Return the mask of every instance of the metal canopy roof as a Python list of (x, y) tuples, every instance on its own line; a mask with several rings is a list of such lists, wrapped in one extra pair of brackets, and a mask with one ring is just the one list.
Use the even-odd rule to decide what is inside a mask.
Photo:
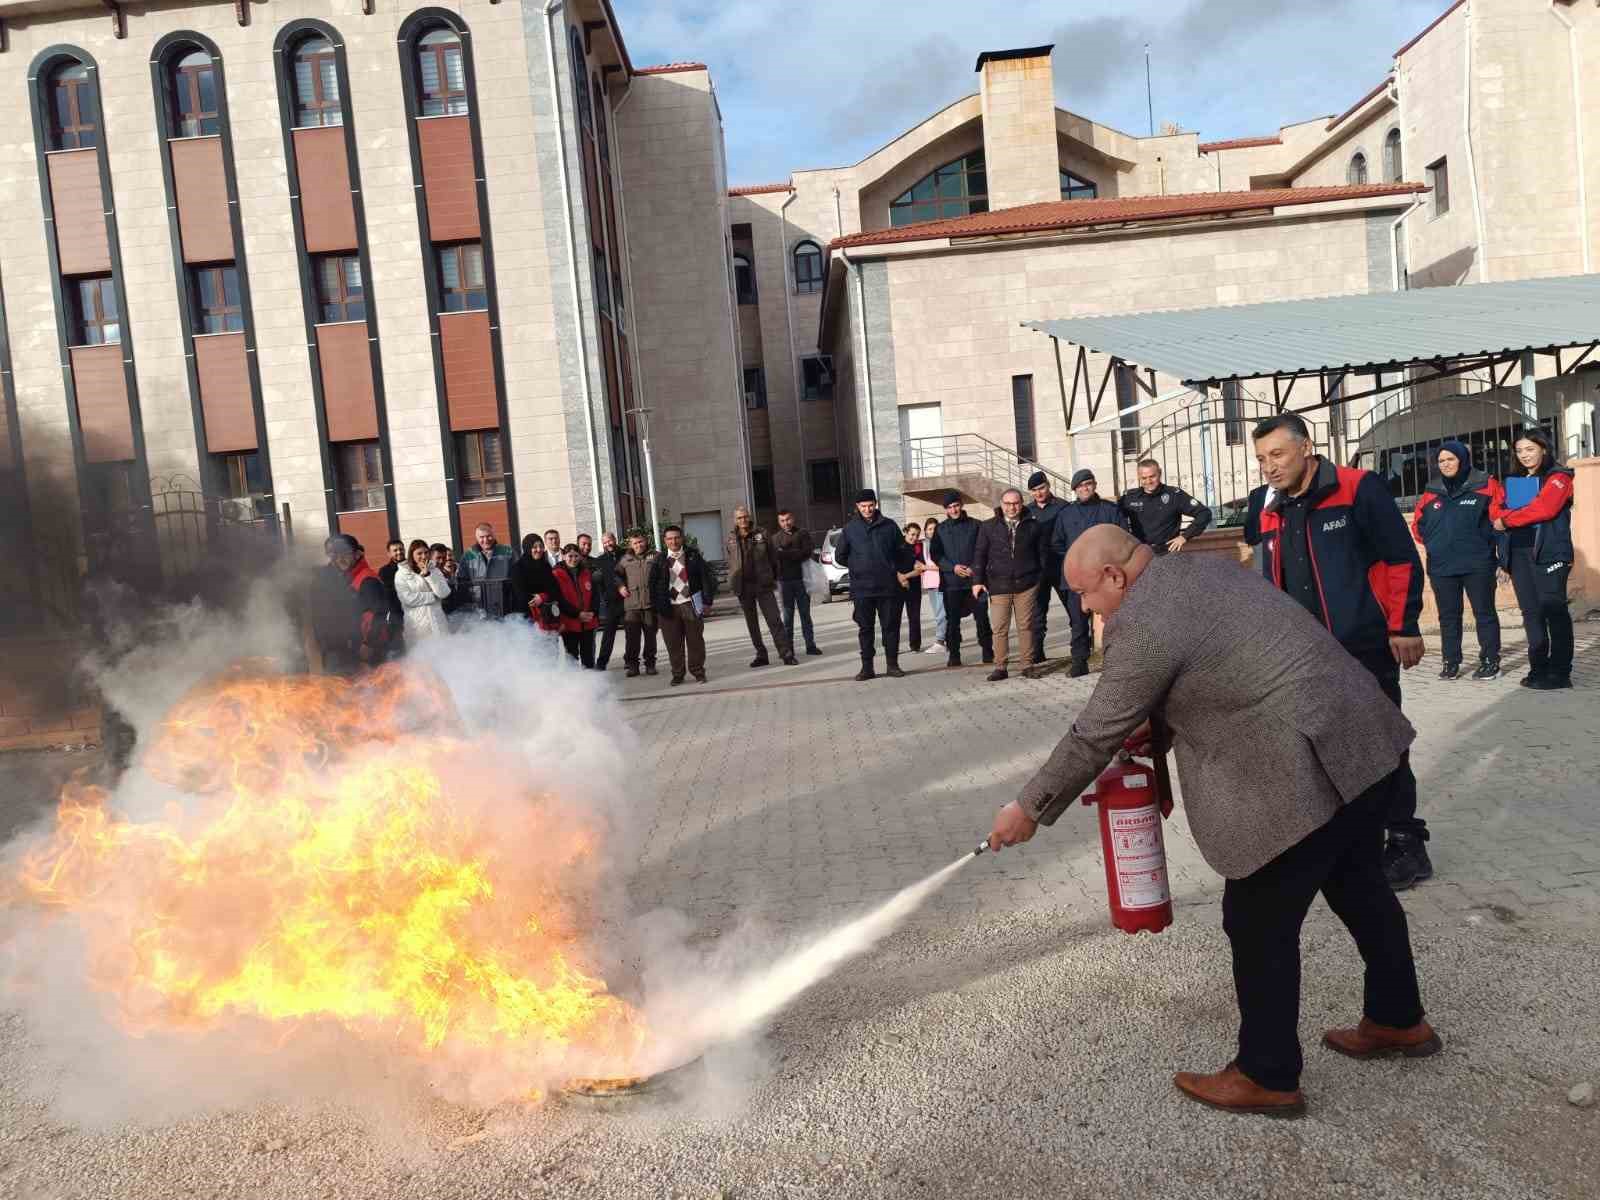
[(1600, 274), (1173, 311), (1024, 322), (1025, 327), (1198, 386), (1225, 381), (1346, 371), (1365, 373), (1404, 365), (1586, 345), (1600, 340)]

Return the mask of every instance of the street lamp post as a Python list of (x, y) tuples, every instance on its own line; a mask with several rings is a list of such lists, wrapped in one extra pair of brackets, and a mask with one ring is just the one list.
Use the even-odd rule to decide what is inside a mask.
[(640, 448), (643, 460), (650, 509), (653, 544), (659, 549), (662, 545), (660, 529), (660, 511), (658, 506), (649, 432), (648, 414), (653, 410), (645, 406), (623, 410), (625, 415), (633, 415), (639, 418), (640, 434)]

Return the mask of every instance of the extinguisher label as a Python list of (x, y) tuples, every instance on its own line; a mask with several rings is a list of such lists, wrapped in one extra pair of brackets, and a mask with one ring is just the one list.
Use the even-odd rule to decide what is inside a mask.
[(1107, 813), (1119, 894), (1118, 903), (1122, 908), (1132, 910), (1158, 907), (1167, 903), (1170, 897), (1166, 868), (1159, 807), (1154, 804), (1138, 808), (1111, 810)]

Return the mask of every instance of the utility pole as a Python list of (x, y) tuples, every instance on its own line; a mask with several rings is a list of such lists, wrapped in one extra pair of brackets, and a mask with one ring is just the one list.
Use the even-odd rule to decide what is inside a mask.
[(1149, 42), (1144, 45), (1147, 91), (1147, 109), (1149, 125), (1149, 133), (1152, 138), (1155, 134), (1153, 114), (1153, 95), (1151, 81), (1150, 48)]

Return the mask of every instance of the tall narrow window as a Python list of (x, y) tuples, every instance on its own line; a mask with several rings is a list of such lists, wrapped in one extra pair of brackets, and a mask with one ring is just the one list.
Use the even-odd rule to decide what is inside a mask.
[(943, 165), (924, 177), (890, 202), (891, 226), (898, 226), (935, 219), (957, 217), (988, 211), (986, 175), (984, 152), (980, 149)]
[(441, 28), (426, 33), (417, 43), (418, 94), (419, 114), (424, 117), (465, 114), (469, 111), (461, 43), (457, 34), (452, 30)]
[(85, 65), (70, 61), (57, 68), (51, 76), (48, 90), (50, 103), (49, 141), (51, 150), (68, 150), (94, 147), (98, 145), (99, 111), (96, 81)]
[(569, 47), (571, 75), (576, 98), (576, 105), (581, 127), (586, 134), (592, 135), (592, 111), (590, 97), (585, 82), (587, 78), (586, 58), (581, 37), (577, 29), (573, 28), (569, 30)]
[(1097, 199), (1098, 191), (1096, 184), (1065, 169), (1060, 169), (1060, 198), (1065, 200)]
[(1397, 128), (1390, 131), (1386, 137), (1384, 145), (1384, 174), (1387, 182), (1401, 182), (1403, 175), (1402, 141), (1400, 130)]
[(1012, 397), (1016, 453), (1020, 462), (1035, 462), (1037, 454), (1033, 386), (1033, 377), (1029, 375), (1012, 376)]
[(72, 306), (73, 345), (100, 345), (120, 342), (120, 324), (115, 287), (111, 276), (99, 276), (68, 281)]
[(498, 430), (482, 430), (457, 434), (455, 439), (458, 494), (461, 500), (477, 499), (505, 495), (506, 485), (500, 434)]
[(1115, 383), (1119, 420), (1121, 452), (1126, 456), (1139, 453), (1140, 423), (1138, 413), (1127, 411), (1138, 406), (1138, 389), (1134, 370), (1125, 364), (1117, 363), (1115, 369)]
[(808, 463), (811, 493), (812, 502), (838, 502), (841, 498), (841, 480), (839, 459), (818, 460)]
[(211, 57), (203, 50), (195, 49), (179, 58), (172, 67), (169, 82), (169, 93), (171, 104), (171, 127), (175, 137), (192, 137), (220, 133), (219, 103), (215, 68)]
[(1347, 170), (1347, 183), (1351, 185), (1367, 185), (1369, 177), (1367, 160), (1364, 153), (1358, 152), (1350, 159)]
[(296, 44), (293, 57), (293, 83), (295, 102), (295, 127), (338, 126), (343, 124), (342, 103), (339, 88), (336, 53), (331, 43), (324, 37), (308, 37)]
[(1449, 182), (1447, 158), (1440, 158), (1426, 168), (1427, 184), (1432, 190), (1432, 218), (1437, 218), (1446, 214), (1449, 210)]
[(1245, 427), (1240, 386), (1238, 380), (1227, 380), (1222, 385), (1222, 394), (1225, 444), (1229, 446), (1235, 446), (1245, 444)]
[(747, 409), (754, 410), (767, 408), (767, 395), (764, 369), (760, 366), (743, 368), (745, 402)]
[(487, 295), (481, 242), (467, 242), (437, 248), (442, 311), (448, 312), (487, 310)]
[(323, 323), (364, 321), (367, 317), (360, 260), (356, 254), (316, 256), (313, 263), (317, 285), (320, 315), (319, 320)]
[(753, 265), (748, 255), (741, 253), (734, 253), (733, 260), (736, 300), (739, 305), (751, 305), (757, 302), (756, 286)]
[(806, 400), (831, 399), (833, 394), (832, 356), (822, 355), (807, 356), (801, 360), (801, 399)]
[(604, 251), (596, 246), (593, 251), (594, 282), (598, 307), (601, 312), (609, 315), (611, 311), (611, 297), (609, 279), (609, 271)]
[(752, 467), (752, 491), (755, 508), (776, 508), (776, 494), (773, 468), (769, 466)]
[(338, 511), (348, 511), (382, 509), (386, 507), (382, 461), (378, 441), (340, 443), (334, 446)]
[(813, 241), (807, 240), (796, 244), (793, 253), (793, 264), (796, 294), (812, 294), (822, 289), (824, 277), (823, 266), (823, 257), (820, 247)]
[(243, 331), (243, 321), (237, 270), (232, 263), (189, 268), (195, 332), (199, 334), (216, 334)]

